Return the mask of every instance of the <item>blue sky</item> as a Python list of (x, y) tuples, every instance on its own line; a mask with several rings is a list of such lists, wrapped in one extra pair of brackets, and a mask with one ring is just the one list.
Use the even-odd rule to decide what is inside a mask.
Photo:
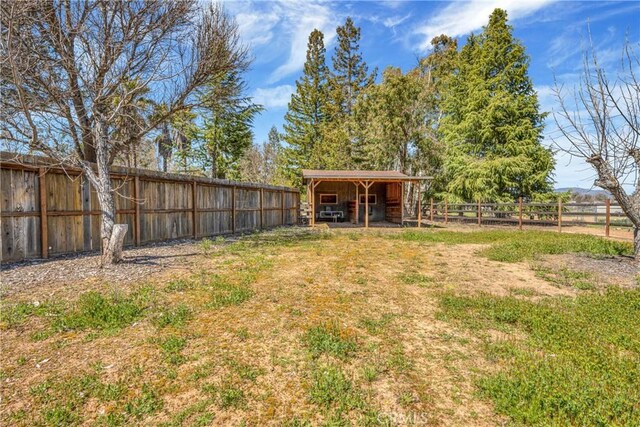
[[(377, 66), (380, 71), (390, 65), (400, 67), (405, 71), (415, 66), (417, 59), (427, 54), (431, 38), (442, 33), (458, 38), (461, 44), (470, 32), (479, 32), (495, 7), (506, 8), (517, 38), (523, 42), (531, 59), (530, 74), (538, 91), (542, 110), (552, 112), (555, 106), (552, 90), (554, 73), (558, 80), (570, 87), (577, 84), (582, 64), (582, 53), (589, 43), (587, 22), (589, 23), (593, 41), (600, 60), (607, 68), (614, 71), (626, 36), (636, 45), (640, 40), (640, 1), (600, 2), (575, 2), (544, 0), (522, 0), (451, 2), (420, 1), (368, 1), (346, 2), (286, 1), (225, 1), (225, 6), (237, 19), (244, 40), (251, 48), (254, 61), (247, 78), (254, 101), (264, 105), (266, 109), (255, 121), (255, 142), (265, 141), (272, 124), (281, 129), (290, 96), (300, 75), (305, 58), (308, 35), (315, 27), (324, 32), (328, 64), (335, 48), (335, 28), (350, 16), (362, 30), (361, 49), (370, 69)], [(591, 188), (594, 176), (587, 164), (558, 152), (555, 178), (557, 187), (575, 186)], [(561, 145), (551, 114), (547, 121), (545, 145), (552, 146), (552, 137)]]

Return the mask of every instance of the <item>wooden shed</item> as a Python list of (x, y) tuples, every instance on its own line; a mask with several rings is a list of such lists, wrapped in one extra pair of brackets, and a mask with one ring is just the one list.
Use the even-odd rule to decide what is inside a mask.
[[(397, 171), (345, 170), (305, 170), (301, 171), (307, 188), (307, 196), (310, 212), (310, 224), (314, 225), (317, 221), (346, 222), (363, 225), (368, 228), (370, 222), (387, 222), (401, 224), (405, 221), (404, 206), (405, 183), (419, 183), (432, 178), (428, 177), (412, 177)], [(418, 208), (418, 227), (421, 220), (421, 210)]]

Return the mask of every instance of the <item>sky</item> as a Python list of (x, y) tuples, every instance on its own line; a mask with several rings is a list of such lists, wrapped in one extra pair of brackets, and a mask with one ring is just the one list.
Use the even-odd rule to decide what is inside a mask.
[(585, 49), (589, 46), (589, 31), (601, 64), (615, 74), (626, 38), (637, 46), (640, 41), (640, 1), (576, 2), (547, 0), (419, 1), (343, 1), (339, 2), (278, 0), (274, 1), (224, 1), (225, 8), (237, 19), (243, 40), (250, 48), (254, 59), (251, 70), (246, 75), (249, 91), (255, 102), (263, 105), (266, 109), (255, 121), (254, 131), (256, 143), (265, 142), (269, 129), (274, 125), (281, 131), (291, 94), (295, 89), (295, 81), (300, 77), (305, 58), (309, 33), (315, 28), (324, 32), (328, 66), (335, 49), (335, 29), (350, 16), (361, 29), (361, 51), (370, 69), (377, 67), (380, 73), (388, 66), (395, 66), (407, 71), (415, 66), (418, 59), (429, 53), (429, 42), (434, 36), (445, 34), (457, 38), (461, 46), (470, 33), (479, 33), (495, 7), (506, 9), (515, 35), (524, 45), (531, 60), (529, 72), (539, 96), (541, 110), (550, 113), (546, 122), (544, 144), (556, 151), (555, 186), (592, 188), (595, 175), (589, 165), (558, 150), (558, 145), (566, 144), (559, 135), (552, 115), (557, 106), (553, 91), (554, 78), (569, 89), (578, 84)]

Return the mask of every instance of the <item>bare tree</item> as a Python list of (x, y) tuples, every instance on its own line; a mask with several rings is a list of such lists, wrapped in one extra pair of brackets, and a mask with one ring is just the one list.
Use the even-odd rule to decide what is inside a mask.
[(555, 141), (561, 149), (573, 156), (582, 158), (594, 168), (597, 178), (594, 184), (610, 192), (634, 225), (634, 252), (636, 260), (640, 260), (640, 144), (640, 59), (637, 52), (630, 44), (626, 42), (618, 71), (611, 79), (598, 60), (593, 46), (585, 55), (582, 77), (579, 87), (573, 89), (568, 97), (563, 86), (556, 81), (555, 93), (560, 109), (554, 113), (556, 123), (561, 133), (571, 145), (565, 146)]
[[(249, 61), (246, 48), (241, 44), (236, 23), (216, 3), (203, 8), (197, 0), (156, 1), (152, 0), (114, 1), (82, 0), (25, 0), (4, 2), (0, 5), (1, 37), (0, 91), (1, 95), (0, 140), (14, 145), (19, 144), (27, 151), (41, 152), (55, 159), (63, 165), (80, 167), (96, 191), (102, 212), (101, 227), (103, 263), (119, 262), (126, 225), (116, 227), (114, 190), (110, 178), (109, 168), (118, 154), (179, 112), (197, 106), (202, 98), (201, 89), (231, 72), (246, 69)], [(141, 121), (136, 107), (141, 93), (147, 93), (153, 103), (167, 105), (162, 114), (153, 114)], [(120, 125), (128, 120), (136, 123), (125, 132)]]

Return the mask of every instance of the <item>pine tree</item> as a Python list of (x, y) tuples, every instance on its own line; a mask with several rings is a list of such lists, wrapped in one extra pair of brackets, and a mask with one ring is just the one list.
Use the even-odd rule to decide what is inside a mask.
[(251, 147), (253, 139), (252, 125), (256, 114), (263, 110), (262, 106), (254, 104), (251, 99), (245, 95), (247, 85), (238, 73), (230, 73), (221, 77), (220, 81), (212, 84), (204, 95), (207, 104), (206, 113), (200, 135), (201, 145), (196, 149), (204, 170), (208, 170), (208, 175), (213, 178), (237, 178), (239, 174), (238, 169), (238, 162), (247, 149)]
[(331, 74), (330, 83), (332, 99), (335, 109), (334, 113), (343, 116), (351, 116), (354, 106), (359, 95), (374, 83), (377, 72), (376, 68), (372, 73), (368, 75), (368, 67), (361, 55), (359, 43), (361, 36), (361, 29), (355, 26), (352, 19), (348, 16), (344, 25), (337, 28), (337, 44), (333, 58), (333, 70)]
[(296, 83), (296, 92), (292, 95), (285, 118), (284, 131), (284, 140), (287, 145), (283, 154), (285, 158), (289, 180), (295, 185), (301, 186), (300, 170), (304, 168), (315, 168), (319, 167), (317, 155), (322, 142), (322, 128), (327, 118), (327, 82), (328, 72), (325, 62), (325, 50), (322, 32), (314, 28), (309, 37), (307, 53), (302, 76)]
[(448, 181), (447, 192), (453, 197), (467, 200), (510, 201), (520, 196), (531, 198), (551, 190), (551, 175), (554, 165), (552, 153), (541, 145), (544, 113), (540, 113), (538, 99), (528, 72), (529, 59), (521, 42), (514, 38), (504, 10), (496, 9), (492, 14), (488, 24), (480, 36), (471, 35), (458, 56), (458, 68), (446, 90), (442, 106), (446, 113), (442, 121), (440, 129), (447, 147), (445, 166)]

